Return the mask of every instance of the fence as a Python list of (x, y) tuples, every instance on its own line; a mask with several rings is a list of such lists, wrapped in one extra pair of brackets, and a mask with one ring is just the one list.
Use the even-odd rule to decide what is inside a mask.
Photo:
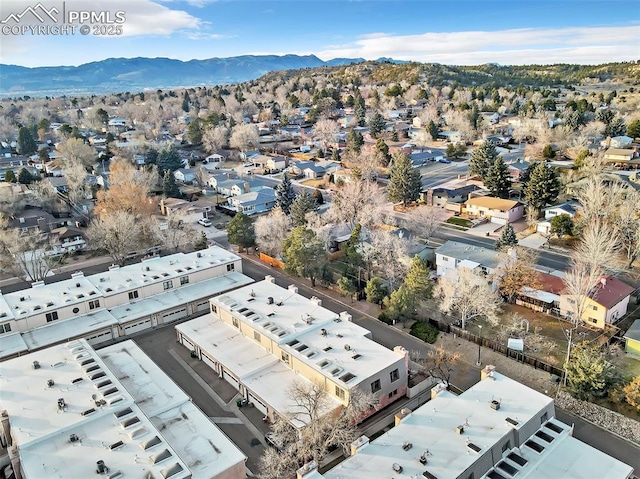
[(429, 318), (428, 322), (442, 332), (451, 333), (476, 344), (480, 344), (484, 347), (489, 348), (496, 352), (503, 354), (511, 359), (533, 366), (536, 369), (540, 369), (562, 378), (563, 373), (562, 369), (539, 360), (539, 359), (516, 350), (510, 349), (505, 345), (488, 338), (483, 338), (459, 327), (454, 325)]

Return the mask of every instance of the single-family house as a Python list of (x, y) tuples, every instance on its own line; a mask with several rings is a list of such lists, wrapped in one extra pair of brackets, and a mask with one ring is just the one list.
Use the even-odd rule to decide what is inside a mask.
[(624, 335), (625, 343), (625, 352), (630, 353), (640, 358), (640, 319), (638, 319), (633, 322), (631, 326)]
[(469, 184), (453, 188), (441, 187), (430, 188), (422, 193), (424, 200), (428, 206), (437, 206), (459, 212), (461, 211), (461, 204), (469, 200), (471, 192), (472, 193), (483, 189), (478, 186), (473, 184)]
[(314, 163), (304, 168), (302, 172), (305, 178), (314, 179), (323, 178), (327, 173), (326, 168), (316, 163)]
[(261, 151), (257, 150), (247, 150), (249, 151), (245, 151), (240, 154), (240, 158), (244, 161), (249, 162), (253, 162), (253, 158), (259, 156)]
[(507, 169), (509, 173), (514, 181), (519, 181), (522, 175), (527, 169), (530, 165), (530, 163), (521, 159), (511, 162), (507, 163)]
[(496, 112), (481, 112), (481, 116), (484, 123), (488, 125), (493, 125), (498, 123), (500, 118), (500, 115)]
[(463, 206), (463, 212), (466, 212), (469, 216), (476, 217), (487, 217), (492, 223), (501, 224), (512, 223), (522, 218), (524, 214), (524, 204), (518, 201), (504, 199), (488, 196), (471, 198), (467, 200)]
[(565, 284), (563, 279), (560, 275), (537, 272), (537, 283), (536, 288), (525, 287), (516, 297), (516, 304), (543, 313), (550, 314), (559, 311), (560, 297), (565, 288)]
[(501, 262), (501, 254), (497, 251), (493, 249), (485, 248), (455, 241), (448, 241), (435, 250), (437, 276), (441, 276), (446, 275), (450, 277), (457, 277), (457, 269), (462, 267), (473, 270), (477, 270), (488, 276), (497, 269)]
[(608, 148), (604, 153), (603, 159), (607, 162), (612, 163), (628, 163), (638, 156), (634, 149)]
[(173, 173), (176, 180), (185, 183), (193, 182), (195, 178), (194, 169), (180, 168)]
[(264, 188), (259, 190), (253, 191), (240, 195), (230, 197), (228, 201), (228, 209), (238, 212), (242, 212), (247, 215), (257, 214), (270, 211), (276, 205), (276, 197), (275, 190), (271, 188)]
[(78, 250), (85, 249), (87, 245), (84, 234), (82, 231), (74, 227), (66, 226), (65, 227), (55, 228), (50, 231), (50, 237), (54, 244), (54, 253), (58, 254), (61, 253), (67, 253)]
[(581, 319), (589, 326), (595, 328), (602, 329), (608, 324), (612, 324), (619, 320), (626, 314), (631, 294), (635, 289), (622, 281), (612, 276), (603, 276), (586, 298), (577, 298), (573, 295), (569, 294), (566, 290), (562, 293), (559, 304), (561, 316), (569, 317), (575, 312), (575, 308), (583, 301), (585, 302)]
[(205, 164), (212, 163), (218, 163), (223, 162), (225, 161), (225, 157), (217, 152), (206, 157), (203, 161)]
[(464, 138), (462, 133), (457, 131), (442, 131), (438, 133), (438, 139), (446, 141), (453, 143), (457, 143), (462, 142)]
[(15, 215), (14, 219), (9, 222), (8, 226), (14, 228), (19, 228), (21, 231), (26, 233), (31, 231), (48, 232), (56, 228), (66, 226), (71, 222), (71, 218), (56, 218), (49, 213), (39, 208), (29, 208)]
[(622, 136), (618, 136), (605, 140), (605, 146), (611, 148), (627, 148), (631, 146), (633, 142), (633, 138), (628, 136), (624, 135)]
[(266, 163), (265, 168), (271, 172), (271, 173), (278, 172), (283, 170), (287, 167), (288, 163), (288, 158), (281, 156), (274, 157), (269, 157)]
[(554, 217), (566, 214), (574, 219), (579, 210), (580, 206), (577, 201), (572, 200), (567, 202), (549, 207), (544, 209), (544, 220), (538, 221), (536, 231), (544, 235), (549, 235), (551, 231), (551, 221)]
[(422, 150), (415, 150), (411, 152), (410, 157), (412, 163), (414, 168), (421, 167), (429, 162), (433, 162), (438, 161), (444, 159), (445, 154), (442, 150), (432, 149), (426, 149)]

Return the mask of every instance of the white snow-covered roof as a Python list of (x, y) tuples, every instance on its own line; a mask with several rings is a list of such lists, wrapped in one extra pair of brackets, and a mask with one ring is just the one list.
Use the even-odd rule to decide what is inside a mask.
[(28, 348), (22, 336), (18, 331), (13, 333), (0, 335), (0, 359), (12, 356), (16, 354), (22, 353), (28, 350)]

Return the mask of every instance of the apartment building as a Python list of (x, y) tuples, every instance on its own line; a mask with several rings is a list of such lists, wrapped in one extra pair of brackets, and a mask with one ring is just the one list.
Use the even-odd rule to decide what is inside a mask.
[(299, 294), (296, 287), (283, 288), (276, 285), (272, 277), (267, 276), (265, 280), (210, 299), (211, 314), (176, 326), (178, 341), (190, 349), (258, 408), (271, 417), (276, 413), (288, 412), (293, 405), (287, 389), (298, 381), (322, 384), (332, 401), (328, 411), (348, 404), (350, 396), (357, 390), (372, 394), (378, 399), (380, 407), (384, 407), (406, 394), (407, 386), (408, 352), (399, 346), (392, 351), (373, 341), (369, 331), (351, 322), (351, 316), (345, 312), (337, 313), (322, 307), (320, 299), (313, 297), (309, 299)]
[(158, 366), (131, 341), (126, 341), (95, 352), (86, 340), (78, 340), (62, 345), (58, 345), (0, 363), (0, 402), (2, 406), (0, 438), (5, 454), (0, 456), (0, 466), (10, 464), (17, 479), (106, 477), (111, 479), (133, 477), (155, 479), (244, 479), (246, 475), (246, 457)]
[(31, 288), (0, 295), (0, 360), (12, 357), (72, 339), (84, 338), (94, 345), (194, 315), (205, 314), (209, 309), (208, 299), (214, 295), (251, 283), (252, 279), (242, 274), (241, 257), (216, 246), (200, 251), (146, 259), (139, 263), (123, 267), (113, 266), (106, 272), (84, 277), (82, 272), (74, 273), (71, 279), (49, 284), (33, 283)]

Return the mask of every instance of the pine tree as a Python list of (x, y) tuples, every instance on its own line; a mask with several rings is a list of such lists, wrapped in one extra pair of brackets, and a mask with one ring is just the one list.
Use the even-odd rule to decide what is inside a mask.
[(283, 175), (282, 181), (276, 188), (276, 207), (280, 207), (285, 214), (288, 215), (290, 214), (291, 207), (296, 196), (295, 192), (292, 185), (289, 177), (286, 171)]
[(640, 120), (636, 119), (629, 123), (626, 134), (630, 137), (635, 139), (640, 137)]
[(380, 166), (387, 167), (391, 159), (391, 156), (389, 152), (389, 147), (386, 142), (382, 138), (378, 138), (375, 145), (375, 150)]
[(242, 212), (238, 212), (227, 226), (227, 234), (229, 243), (236, 245), (241, 248), (245, 248), (245, 250), (255, 245), (255, 240), (256, 238), (254, 226), (251, 218)]
[(5, 181), (9, 183), (15, 183), (17, 182), (17, 178), (13, 170), (9, 169), (5, 171), (5, 177), (4, 181)]
[(370, 119), (368, 124), (370, 133), (373, 138), (377, 138), (380, 133), (383, 132), (386, 125), (386, 123), (383, 117), (380, 113), (376, 112)]
[(484, 141), (480, 147), (473, 151), (469, 164), (469, 175), (478, 175), (484, 179), (490, 168), (498, 157), (498, 153), (494, 144), (489, 141)]
[(413, 168), (410, 157), (407, 153), (400, 153), (394, 157), (392, 164), (389, 183), (387, 189), (387, 195), (390, 202), (402, 202), (404, 206), (411, 202), (418, 200), (422, 188), (420, 176), (420, 172)]
[(182, 167), (182, 161), (178, 152), (174, 145), (169, 147), (170, 148), (165, 148), (159, 152), (157, 159), (158, 170), (162, 176), (167, 169), (173, 172)]
[(499, 238), (496, 242), (496, 249), (507, 249), (511, 247), (516, 246), (518, 243), (514, 230), (510, 223), (507, 223), (502, 229), (501, 234)]
[(326, 261), (326, 254), (324, 243), (313, 231), (302, 226), (295, 227), (283, 243), (283, 254), (285, 261), (285, 271), (295, 274), (299, 276), (309, 278), (314, 288), (316, 280), (321, 272)]
[(519, 181), (522, 187), (523, 191), (525, 190), (527, 186), (533, 171), (537, 165), (537, 163), (530, 163), (526, 169), (520, 174)]
[(432, 120), (428, 122), (427, 129), (433, 141), (437, 140), (439, 132), (439, 128), (438, 127), (433, 120)]
[(316, 199), (305, 189), (297, 196), (291, 205), (290, 210), (291, 219), (293, 227), (297, 226), (306, 225), (307, 223), (306, 215), (311, 212), (317, 211), (318, 207)]
[(501, 156), (498, 156), (494, 161), (484, 177), (484, 183), (491, 193), (491, 195), (500, 198), (508, 198), (511, 185), (511, 176)]
[(555, 170), (542, 161), (536, 165), (531, 174), (531, 176), (524, 191), (526, 203), (540, 212), (547, 204), (552, 203), (556, 200), (560, 192), (561, 187), (559, 178)]
[(365, 122), (366, 109), (364, 100), (362, 97), (358, 88), (356, 88), (354, 95), (354, 113), (359, 127), (360, 126), (364, 126)]
[(19, 172), (18, 177), (18, 179), (17, 177), (19, 183), (27, 185), (32, 183), (36, 179), (30, 172), (30, 171), (25, 168), (22, 168)]
[(18, 134), (17, 151), (22, 155), (31, 155), (37, 151), (37, 145), (33, 136), (30, 129), (26, 127), (20, 127)]
[(426, 299), (431, 296), (432, 288), (432, 282), (430, 278), (430, 271), (426, 261), (422, 260), (416, 255), (412, 260), (410, 267), (404, 280), (404, 285), (413, 296), (418, 300)]
[(167, 169), (164, 173), (162, 186), (163, 194), (167, 197), (176, 198), (180, 198), (180, 191), (176, 183), (174, 175), (171, 171)]

